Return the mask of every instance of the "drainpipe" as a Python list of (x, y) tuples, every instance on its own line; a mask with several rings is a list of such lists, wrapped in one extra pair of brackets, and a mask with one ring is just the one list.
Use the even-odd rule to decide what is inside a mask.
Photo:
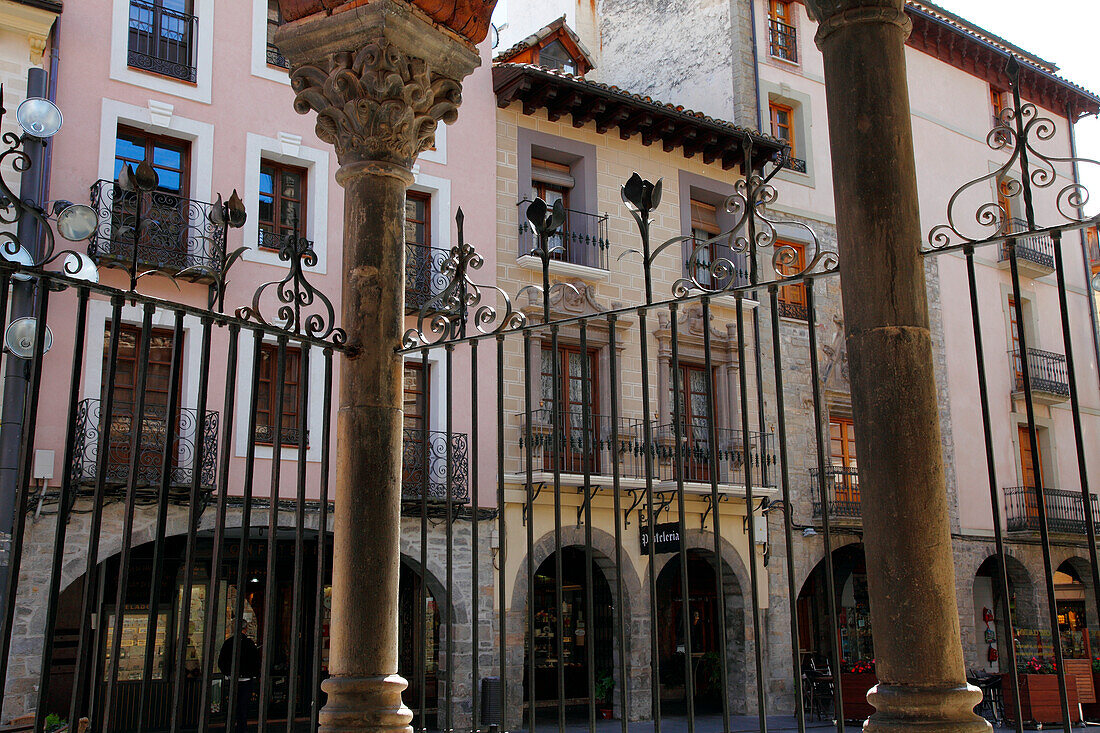
[[(11, 539), (17, 490), (20, 451), (28, 377), (29, 362), (8, 354), (6, 360), (3, 384), (2, 412), (0, 416), (0, 609), (6, 606), (7, 573), (11, 551)], [(41, 194), (44, 171), (44, 153), (46, 145), (42, 140), (24, 136), (24, 149), (30, 161), (30, 167), (22, 174), (20, 182), (20, 196), (34, 200)], [(32, 315), (34, 311), (34, 283), (13, 281), (10, 292), (9, 323), (15, 319)], [(17, 237), (22, 246), (28, 250), (35, 261), (39, 258), (40, 250), (38, 222), (32, 217), (24, 216), (18, 222)], [(27, 97), (44, 97), (47, 92), (46, 70), (38, 67), (28, 69)]]
[[(1087, 245), (1087, 237), (1086, 230), (1079, 230), (1086, 280), (1086, 293), (1089, 306), (1093, 345), (1097, 364), (1100, 365), (1100, 317), (1098, 317), (1096, 300), (1097, 294), (1091, 289), (1091, 275), (1090, 260)], [(1070, 156), (1072, 160), (1072, 180), (1075, 185), (1080, 185), (1075, 136), (1075, 122), (1072, 111), (1067, 104), (1066, 114), (1069, 125)], [(1078, 218), (1083, 218), (1084, 214), (1081, 208), (1077, 207)], [(1097, 371), (1098, 380), (1100, 380), (1100, 367)]]
[[(47, 99), (56, 104), (60, 61), (60, 28), (61, 18), (59, 14), (54, 22), (49, 36), (50, 58), (48, 81)], [(45, 151), (45, 158), (43, 168), (43, 179), (40, 201), (45, 202), (50, 201), (50, 193), (52, 173), (52, 146), (47, 145)]]
[(756, 127), (757, 131), (762, 132), (762, 107), (760, 95), (759, 60), (758, 55), (756, 25), (755, 24), (755, 0), (749, 0), (751, 37), (752, 45), (753, 69), (754, 88), (756, 117)]

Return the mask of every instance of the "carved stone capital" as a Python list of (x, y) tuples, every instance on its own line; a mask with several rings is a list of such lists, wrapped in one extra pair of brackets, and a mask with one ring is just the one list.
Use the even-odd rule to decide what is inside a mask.
[(905, 13), (902, 0), (807, 0), (807, 8), (813, 18), (819, 22), (819, 27), (815, 37), (815, 43), (820, 47), (824, 40), (838, 30), (848, 26), (871, 23), (894, 25), (907, 37), (911, 31), (912, 23)]
[(342, 167), (337, 179), (341, 181), (366, 173), (390, 175), (410, 181), (409, 171), (419, 153), (434, 146), (436, 124), (455, 122), (461, 102), (461, 80), (481, 63), (478, 54), (468, 44), (427, 20), (407, 5), (391, 0), (373, 0), (352, 12), (313, 16), (282, 26), (275, 40), (291, 63), (291, 83), (296, 94), (294, 105), (299, 114), (317, 113), (316, 132), (319, 138), (333, 145)]

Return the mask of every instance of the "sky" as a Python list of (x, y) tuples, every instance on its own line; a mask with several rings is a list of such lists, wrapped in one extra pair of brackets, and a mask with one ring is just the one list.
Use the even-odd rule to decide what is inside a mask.
[[(934, 0), (937, 4), (954, 13), (1059, 67), (1059, 75), (1094, 93), (1100, 94), (1100, 4), (1097, 0), (940, 0)], [(1100, 119), (1086, 116), (1075, 126), (1078, 157), (1100, 161)], [(1093, 193), (1085, 211), (1090, 215), (1100, 214), (1100, 163), (1079, 165), (1081, 181)]]

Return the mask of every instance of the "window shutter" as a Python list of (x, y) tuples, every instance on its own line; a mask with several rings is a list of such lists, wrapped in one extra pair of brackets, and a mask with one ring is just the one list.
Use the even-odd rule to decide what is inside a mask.
[(571, 188), (575, 186), (575, 180), (568, 165), (557, 163), (536, 158), (532, 158), (531, 165), (531, 176), (533, 181), (545, 183), (566, 188)]

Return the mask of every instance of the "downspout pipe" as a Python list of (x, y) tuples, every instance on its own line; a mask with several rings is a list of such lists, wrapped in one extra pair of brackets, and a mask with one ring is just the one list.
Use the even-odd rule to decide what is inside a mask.
[(756, 130), (762, 133), (762, 114), (760, 94), (759, 59), (757, 44), (757, 33), (755, 21), (755, 0), (748, 0), (750, 15), (750, 25), (752, 50), (754, 87), (755, 101), (754, 105), (756, 112)]
[[(50, 33), (49, 40), (50, 56), (48, 78), (47, 99), (56, 104), (60, 62), (60, 47), (61, 39), (60, 32), (61, 16), (57, 15)], [(43, 178), (39, 202), (46, 202), (50, 201), (50, 193), (52, 174), (52, 145), (46, 145), (42, 174)]]
[[(1100, 317), (1097, 311), (1096, 295), (1091, 286), (1091, 270), (1087, 242), (1087, 232), (1082, 228), (1079, 232), (1086, 282), (1086, 296), (1088, 301), (1094, 350), (1094, 359), (1100, 368)], [(1072, 162), (1072, 179), (1075, 186), (1080, 186), (1075, 135), (1075, 116), (1072, 109), (1067, 104), (1066, 113), (1069, 130), (1070, 155)], [(1084, 218), (1082, 207), (1077, 207), (1078, 218)], [(1100, 369), (1099, 367), (1097, 373), (1100, 382)]]

